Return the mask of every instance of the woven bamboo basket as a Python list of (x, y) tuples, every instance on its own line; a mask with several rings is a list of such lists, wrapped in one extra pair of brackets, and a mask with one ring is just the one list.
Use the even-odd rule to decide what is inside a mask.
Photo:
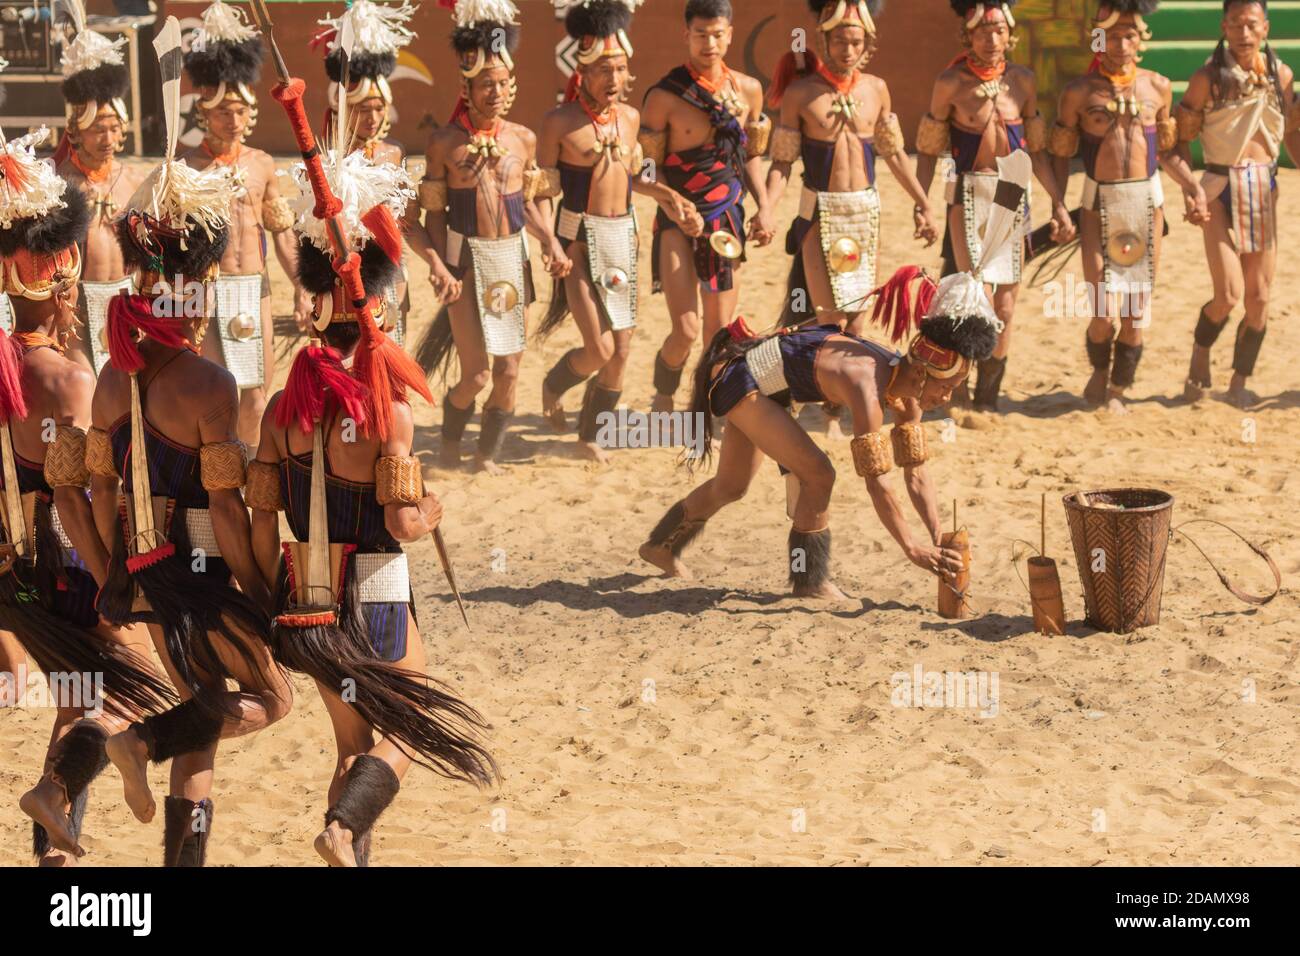
[[(1174, 498), (1168, 493), (1152, 489), (1111, 489), (1067, 495), (1063, 500), (1085, 599), (1086, 621), (1100, 630), (1124, 634), (1159, 621)], [(1104, 557), (1104, 564), (1098, 560), (1097, 549)]]

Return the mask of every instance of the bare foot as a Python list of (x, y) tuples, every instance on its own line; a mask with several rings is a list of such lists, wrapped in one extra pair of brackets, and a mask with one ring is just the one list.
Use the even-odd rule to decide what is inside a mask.
[(357, 865), (352, 843), (352, 832), (342, 828), (338, 821), (334, 821), (315, 838), (314, 849), (330, 867), (356, 867)]
[(106, 751), (109, 758), (122, 776), (124, 799), (137, 819), (146, 823), (151, 822), (156, 812), (156, 805), (150, 790), (147, 777), (148, 751), (144, 742), (131, 727), (111, 736), (106, 743)]
[(449, 469), (459, 469), (461, 460), (460, 442), (450, 442), (444, 439), (441, 445), (439, 459), (439, 465), (444, 468)]
[(664, 571), (664, 577), (690, 579), (692, 576), (687, 568), (667, 547), (653, 545), (647, 542), (641, 546), (638, 553), (642, 559), (654, 565)]
[(674, 411), (674, 396), (668, 395), (656, 394), (652, 402), (651, 412), (670, 412)]
[(1188, 380), (1204, 387), (1208, 391), (1212, 386), (1211, 355), (1210, 348), (1194, 345), (1189, 368)]
[(42, 777), (39, 783), (20, 798), (20, 809), (44, 828), (52, 846), (76, 857), (82, 857), (85, 852), (77, 842), (70, 825), (67, 796), (64, 788), (47, 775)]
[(41, 868), (67, 868), (76, 866), (78, 861), (77, 855), (56, 849), (49, 849), (38, 861), (37, 866)]
[(560, 399), (549, 392), (543, 383), (542, 394), (542, 413), (549, 423), (554, 431), (561, 434), (567, 432), (567, 417)]
[(1107, 399), (1106, 410), (1111, 415), (1121, 416), (1130, 414), (1130, 411), (1124, 401), (1121, 393), (1114, 393), (1112, 392)]
[(849, 597), (832, 582), (826, 581), (820, 585), (810, 586), (796, 586), (792, 592), (793, 596), (836, 601), (847, 601)]
[(582, 441), (577, 445), (579, 456), (600, 465), (606, 465), (610, 463), (611, 457), (607, 451), (594, 442)]
[(1109, 377), (1108, 368), (1094, 368), (1083, 393), (1086, 401), (1093, 405), (1102, 405), (1106, 400)]
[(1202, 385), (1189, 377), (1186, 381), (1184, 387), (1183, 398), (1186, 402), (1193, 403), (1203, 400), (1210, 396), (1210, 388)]
[(1234, 375), (1232, 382), (1225, 396), (1227, 402), (1240, 409), (1248, 409), (1260, 403), (1260, 396), (1245, 386), (1244, 380), (1238, 382), (1238, 377)]
[(482, 473), (491, 476), (499, 476), (506, 473), (505, 469), (496, 463), (494, 460), (476, 455), (474, 460), (473, 471), (477, 473)]

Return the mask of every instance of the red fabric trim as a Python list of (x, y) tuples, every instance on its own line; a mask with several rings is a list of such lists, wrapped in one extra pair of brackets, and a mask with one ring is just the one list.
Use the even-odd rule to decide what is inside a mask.
[(155, 565), (175, 554), (175, 545), (171, 541), (146, 553), (126, 558), (126, 566), (129, 573), (134, 574), (142, 570)]

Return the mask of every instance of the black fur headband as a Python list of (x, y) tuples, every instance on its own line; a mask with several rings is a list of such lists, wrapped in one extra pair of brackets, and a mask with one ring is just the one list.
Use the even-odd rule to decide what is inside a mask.
[[(312, 294), (327, 294), (333, 289), (337, 281), (331, 258), (304, 237), (299, 237), (298, 278), (303, 288)], [(368, 242), (361, 253), (361, 276), (364, 289), (369, 296), (383, 296), (393, 287), (400, 277), (400, 266), (392, 261), (377, 243)]]
[(580, 38), (587, 36), (604, 37), (612, 36), (629, 27), (632, 20), (632, 11), (623, 3), (616, 0), (593, 0), (593, 2), (571, 6), (565, 16), (565, 28), (571, 37)]
[(7, 229), (0, 229), (0, 254), (11, 255), (22, 248), (38, 255), (51, 255), (85, 239), (92, 213), (90, 206), (82, 191), (69, 183), (63, 194), (64, 206), (45, 215), (17, 220)]
[(122, 64), (104, 64), (92, 69), (80, 71), (64, 79), (61, 85), (61, 91), (65, 101), (74, 105), (80, 105), (92, 102), (106, 103), (115, 98), (124, 98), (129, 90), (129, 75), (127, 67)]
[(221, 83), (232, 84), (241, 83), (249, 87), (254, 86), (260, 78), (264, 52), (261, 36), (237, 43), (209, 40), (204, 51), (189, 51), (184, 57), (184, 68), (193, 84), (200, 87), (218, 87)]
[[(362, 79), (375, 79), (381, 76), (388, 77), (395, 71), (397, 58), (395, 52), (373, 53), (354, 51), (348, 62), (348, 81), (352, 84)], [(325, 60), (325, 66), (328, 77), (335, 82), (341, 82), (342, 78), (344, 52), (340, 49), (329, 54)]]
[[(955, 13), (966, 20), (981, 0), (949, 0), (950, 5)], [(1003, 2), (1010, 8), (1015, 6), (1017, 0), (991, 0), (984, 0), (986, 8), (991, 7), (996, 8), (1001, 6)]]
[(471, 53), (477, 49), (489, 54), (498, 53), (498, 39), (503, 40), (506, 52), (513, 56), (519, 45), (522, 33), (518, 25), (484, 21), (470, 27), (458, 27), (451, 33), (451, 44), (458, 54), (464, 55)]
[(1098, 7), (1099, 11), (1103, 9), (1107, 9), (1112, 12), (1117, 12), (1121, 14), (1136, 14), (1147, 16), (1155, 13), (1159, 5), (1160, 0), (1102, 0)]
[(151, 253), (139, 247), (132, 232), (133, 220), (138, 223), (139, 211), (130, 210), (116, 222), (115, 230), (125, 263), (130, 270), (156, 269), (168, 278), (177, 274), (196, 278), (205, 275), (219, 263), (227, 247), (229, 239), (228, 227), (224, 225), (213, 230), (211, 237), (202, 227), (194, 227), (184, 236), (163, 230), (150, 229), (154, 242), (160, 251), (160, 264)]
[(936, 316), (922, 320), (920, 331), (929, 340), (940, 347), (952, 350), (972, 361), (981, 361), (990, 357), (998, 342), (999, 334), (989, 322), (978, 316), (960, 317)]

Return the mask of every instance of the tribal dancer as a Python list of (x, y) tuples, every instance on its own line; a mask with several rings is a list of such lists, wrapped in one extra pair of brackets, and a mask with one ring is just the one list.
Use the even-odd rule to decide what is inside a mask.
[[(1046, 125), (1037, 108), (1036, 80), (1032, 69), (1007, 63), (1007, 53), (1015, 46), (1013, 0), (999, 3), (974, 0), (950, 0), (962, 22), (961, 39), (966, 50), (937, 78), (928, 114), (922, 117), (917, 135), (918, 179), (928, 193), (939, 156), (952, 156), (958, 178), (949, 184), (946, 236), (953, 252), (944, 272), (968, 271), (980, 253), (980, 239), (992, 207), (992, 191), (998, 180), (997, 159), (1022, 148), (1032, 156), (1035, 174), (1052, 200), (1051, 236), (1062, 244), (1073, 238), (1075, 228), (1064, 202), (1063, 184), (1057, 182), (1046, 147)], [(992, 356), (979, 364), (973, 404), (976, 409), (996, 411), (1010, 345), (1012, 320), (1019, 292), (1025, 245), (1014, 242), (1003, 260), (987, 264), (982, 275), (1004, 329)], [(1030, 228), (1028, 196), (1020, 223), (1025, 234)], [(958, 392), (959, 405), (968, 397)]]
[(565, 20), (566, 31), (578, 42), (576, 70), (571, 78), (566, 103), (546, 114), (538, 153), (543, 175), (536, 194), (543, 212), (549, 216), (551, 201), (562, 195), (557, 232), (574, 267), (564, 279), (555, 281), (551, 305), (539, 331), (543, 337), (556, 328), (571, 310), (583, 340), (583, 347), (570, 350), (549, 371), (543, 383), (542, 410), (558, 432), (567, 427), (562, 398), (573, 387), (587, 381), (579, 422), (579, 453), (601, 464), (610, 457), (597, 441), (602, 419), (617, 408), (636, 320), (638, 236), (630, 198), (633, 191), (651, 196), (688, 238), (699, 236), (704, 223), (694, 204), (664, 183), (639, 177), (644, 162), (638, 139), (640, 112), (623, 104), (631, 84), (630, 61), (633, 51), (627, 31), (640, 0), (580, 0), (569, 5)]
[(1179, 130), (1179, 156), (1190, 162), (1190, 141), (1201, 139), (1206, 166), (1200, 182), (1209, 208), (1199, 211), (1215, 297), (1202, 308), (1195, 329), (1191, 363), (1184, 396), (1191, 402), (1207, 397), (1211, 388), (1211, 351), (1237, 302), (1244, 300), (1246, 313), (1237, 329), (1228, 401), (1245, 408), (1259, 399), (1246, 388), (1266, 332), (1268, 308), (1277, 259), (1277, 207), (1276, 170), (1283, 141), (1294, 161), (1300, 162), (1300, 103), (1293, 91), (1293, 73), (1268, 44), (1269, 28), (1267, 5), (1263, 0), (1224, 0), (1223, 35), (1209, 61), (1192, 76), (1175, 115)]
[(74, 35), (63, 46), (61, 59), (62, 93), (68, 107), (65, 134), (53, 160), (61, 177), (83, 192), (92, 207), (92, 219), (84, 244), (79, 302), (82, 346), (67, 353), (74, 360), (92, 362), (96, 374), (108, 360), (105, 320), (108, 301), (121, 290), (134, 291), (115, 238), (114, 224), (118, 211), (137, 188), (145, 172), (128, 166), (115, 159), (125, 145), (125, 128), (129, 120), (124, 98), (129, 88), (129, 76), (121, 48), (127, 39), (110, 40), (85, 26), (85, 15), (81, 0), (62, 0)]
[(492, 385), (484, 403), (474, 468), (494, 475), (502, 472), (496, 463), (514, 412), (520, 363), (526, 343), (526, 314), (534, 293), (525, 228), (542, 242), (550, 275), (561, 281), (572, 265), (553, 231), (550, 216), (540, 212), (535, 201), (542, 174), (537, 165), (537, 138), (531, 130), (504, 119), (518, 92), (512, 55), (519, 42), (516, 7), (507, 0), (461, 0), (455, 6), (455, 27), (451, 39), (459, 64), (463, 89), (450, 123), (432, 134), (420, 194), (434, 286), (445, 303), (418, 350), (419, 362), (429, 374), (448, 365), (454, 344), (461, 376), (443, 398), (441, 465), (458, 468), (463, 433), (474, 412), (477, 395)]
[[(890, 325), (895, 343), (919, 324), (905, 356), (844, 330), (837, 324), (783, 328), (776, 334), (754, 335), (740, 318), (716, 335), (696, 368), (692, 411), (705, 420), (705, 460), (711, 447), (711, 415), (726, 417), (717, 473), (667, 511), (638, 553), (670, 576), (689, 576), (680, 554), (721, 508), (744, 497), (766, 454), (795, 475), (798, 481), (789, 540), (790, 583), (796, 596), (837, 599), (845, 597), (831, 580), (829, 508), (836, 472), (829, 458), (789, 414), (790, 404), (831, 402), (851, 409), (854, 435), (851, 446), (856, 471), (864, 480), (877, 515), (909, 560), (932, 573), (950, 577), (962, 566), (958, 552), (940, 547), (941, 527), (934, 487), (924, 465), (927, 455), (922, 412), (943, 405), (976, 362), (990, 355), (1002, 329), (978, 273), (978, 262), (974, 273), (956, 273), (935, 284), (916, 267), (901, 268), (887, 284), (869, 292), (877, 297), (873, 319)], [(1030, 176), (1030, 161), (1022, 154), (1005, 162), (982, 257), (992, 259), (1021, 236), (1014, 226)], [(914, 540), (898, 503), (882, 479), (895, 463), (902, 465), (908, 496), (927, 530), (924, 543)], [(896, 422), (888, 437), (883, 430), (886, 409)], [(914, 294), (909, 285), (919, 275), (923, 281)]]
[[(352, 300), (334, 266), (335, 256), (325, 221), (313, 217), (316, 202), (304, 166), (294, 168), (304, 194), (298, 205), (300, 281), (315, 295), (312, 340), (297, 355), (284, 390), (273, 398), (264, 417), (257, 461), (250, 466), (248, 492), (258, 564), (275, 592), (272, 640), (278, 662), (313, 677), (333, 724), (338, 748), (324, 829), (315, 840), (315, 849), (331, 866), (367, 866), (374, 823), (395, 797), (413, 759), (447, 777), (487, 785), (496, 774), (495, 763), (475, 738), (485, 726), (476, 711), (425, 676), (425, 654), (416, 620), (404, 543), (417, 541), (437, 528), (443, 511), (438, 499), (425, 491), (419, 462), (412, 452), (414, 429), (409, 390), (431, 400), (422, 370), (377, 327), (372, 313), (400, 272), (401, 237), (397, 224), (415, 190), (405, 173), (338, 146), (321, 157), (325, 176), (342, 206), (338, 216), (365, 295), (364, 306)], [(284, 511), (295, 540), (281, 544), (278, 511)]]
[[(63, 341), (73, 324), (81, 250), (91, 211), (82, 193), (59, 178), (49, 162), (35, 159), (32, 148), (49, 133), (43, 128), (8, 143), (0, 136), (0, 271), (12, 304), (15, 325), (12, 339), (0, 332), (0, 453), (5, 541), (0, 547), (0, 626), (13, 634), (46, 675), (58, 708), (41, 781), (21, 797), (20, 806), (33, 820), (33, 849), (42, 866), (68, 865), (84, 854), (79, 842), (90, 783), (106, 765), (105, 746), (108, 735), (148, 712), (166, 709), (171, 691), (153, 672), (147, 640), (100, 623), (94, 607), (97, 584), (105, 578), (105, 563), (86, 542), (99, 543), (86, 489), (85, 428), (89, 423), (94, 376), (87, 366), (65, 358)], [(92, 684), (102, 674), (103, 686)]]
[(758, 202), (758, 217), (750, 226), (759, 246), (772, 241), (771, 212), (767, 203), (762, 161), (771, 137), (771, 121), (763, 114), (763, 91), (759, 81), (730, 69), (724, 61), (733, 39), (733, 12), (730, 0), (688, 0), (685, 8), (687, 63), (674, 69), (649, 90), (642, 108), (640, 141), (645, 157), (668, 185), (691, 200), (705, 221), (704, 235), (688, 239), (663, 210), (655, 216), (652, 257), (654, 289), (665, 293), (673, 328), (655, 358), (653, 410), (670, 411), (691, 349), (702, 330), (706, 342), (733, 318), (738, 297), (734, 276), (744, 258), (745, 234), (743, 199), (748, 188)]
[(147, 764), (172, 760), (170, 790), (165, 802), (164, 865), (203, 866), (213, 821), (212, 774), (218, 741), (259, 731), (289, 712), (292, 686), (273, 662), (267, 642), (269, 594), (252, 552), (249, 518), (240, 493), (245, 477), (246, 450), (238, 438), (239, 396), (233, 374), (198, 354), (208, 319), (212, 283), (226, 249), (239, 188), (235, 170), (223, 163), (199, 171), (173, 158), (180, 119), (180, 27), (170, 16), (157, 38), (169, 143), (165, 159), (129, 201), (118, 224), (119, 242), (142, 294), (116, 296), (108, 306), (110, 360), (96, 386), (85, 455), (101, 537), (111, 545), (107, 576), (97, 610), (109, 621), (145, 620), (157, 650), (183, 701), (178, 707), (134, 725), (108, 740), (108, 754), (122, 775), (126, 802), (140, 821), (150, 822), (156, 810), (147, 775)]
[(836, 321), (855, 334), (861, 333), (870, 294), (876, 285), (880, 205), (875, 183), (876, 156), (883, 158), (914, 202), (915, 236), (930, 246), (938, 237), (926, 195), (915, 177), (885, 81), (862, 71), (876, 49), (877, 33), (872, 14), (879, 13), (884, 0), (809, 0), (817, 17), (822, 57), (812, 51), (787, 53), (778, 66), (769, 93), (769, 104), (780, 109), (779, 123), (773, 134), (767, 187), (769, 207), (775, 208), (784, 193), (795, 160), (803, 157), (804, 179), (799, 212), (786, 238), (787, 252), (794, 256), (782, 325), (798, 324), (818, 313), (827, 321)]
[[(240, 389), (239, 437), (254, 450), (266, 401), (267, 387), (275, 374), (270, 282), (266, 267), (266, 235), (269, 231), (280, 264), (289, 277), (297, 274), (294, 243), (289, 230), (293, 219), (276, 183), (274, 159), (268, 154), (243, 143), (257, 121), (257, 99), (252, 89), (260, 76), (263, 48), (257, 31), (245, 22), (243, 11), (220, 0), (215, 0), (202, 13), (202, 25), (184, 58), (185, 70), (198, 94), (197, 117), (204, 134), (203, 142), (183, 158), (197, 170), (226, 165), (236, 170), (245, 189), (233, 207), (228, 240), (215, 287), (216, 305), (202, 354), (231, 371)], [(302, 328), (310, 309), (310, 295), (295, 288), (295, 319)]]
[[(1105, 49), (1095, 57), (1089, 72), (1065, 85), (1049, 142), (1058, 182), (1066, 182), (1070, 159), (1081, 150), (1086, 173), (1080, 217), (1082, 263), (1093, 313), (1086, 335), (1087, 352), (1093, 371), (1083, 394), (1087, 400), (1116, 414), (1127, 414), (1123, 392), (1133, 384), (1142, 352), (1142, 330), (1150, 320), (1151, 302), (1165, 223), (1164, 200), (1159, 171), (1162, 167), (1182, 188), (1189, 217), (1204, 206), (1204, 196), (1187, 163), (1177, 155), (1177, 129), (1171, 114), (1172, 88), (1168, 78), (1138, 66), (1139, 53), (1150, 32), (1142, 17), (1155, 11), (1159, 0), (1104, 0), (1093, 22), (1105, 34)], [(1116, 322), (1121, 328), (1115, 341)]]
[[(348, 121), (352, 131), (348, 151), (361, 151), (377, 162), (405, 168), (405, 154), (402, 146), (388, 138), (394, 94), (388, 80), (396, 68), (398, 51), (417, 36), (405, 26), (416, 9), (405, 2), (399, 7), (387, 7), (364, 0), (355, 0), (341, 15), (320, 21), (326, 28), (313, 39), (312, 46), (321, 48), (330, 81), (327, 96), (329, 105), (324, 135), (329, 136), (338, 115), (341, 97), (345, 98)], [(390, 290), (384, 302), (383, 328), (400, 345), (404, 344), (409, 298), (404, 267), (402, 277)], [(348, 63), (347, 90), (342, 89), (342, 58), (338, 51), (339, 36), (346, 23), (354, 38), (354, 47)], [(411, 216), (406, 234), (413, 248), (426, 242), (416, 220)]]

